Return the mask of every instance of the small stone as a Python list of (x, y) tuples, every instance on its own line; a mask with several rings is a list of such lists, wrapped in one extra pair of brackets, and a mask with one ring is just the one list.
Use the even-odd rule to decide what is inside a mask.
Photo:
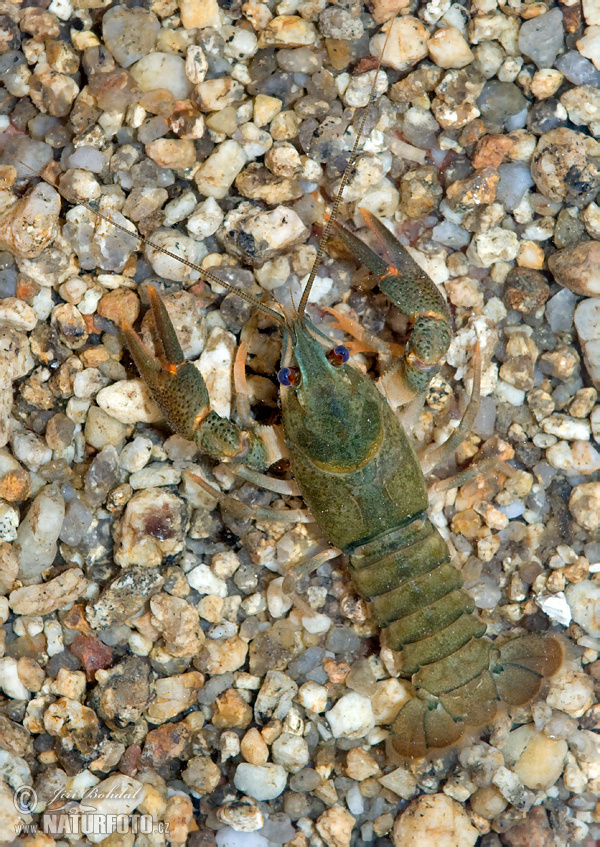
[(200, 107), (205, 112), (213, 112), (222, 110), (243, 99), (244, 93), (244, 88), (238, 81), (228, 76), (206, 80), (200, 83), (196, 86), (196, 90)]
[(594, 25), (586, 28), (583, 36), (575, 43), (580, 54), (584, 57), (591, 59), (596, 68), (600, 69), (600, 26)]
[[(537, 98), (541, 100), (545, 99), (554, 95), (561, 85), (564, 79), (563, 74), (556, 70), (548, 68), (536, 71), (531, 83), (531, 93)], [(561, 97), (561, 102), (566, 106)]]
[(200, 628), (199, 615), (195, 608), (182, 598), (176, 597), (161, 593), (153, 596), (150, 601), (150, 608), (152, 615), (151, 623), (162, 635), (164, 643), (164, 648), (171, 656), (182, 657), (191, 657), (198, 653), (204, 641), (204, 634)]
[(81, 570), (76, 567), (68, 570), (46, 583), (19, 588), (12, 592), (9, 597), (9, 604), (13, 612), (20, 615), (45, 615), (73, 604), (84, 592), (87, 586), (87, 582)]
[(600, 241), (586, 241), (575, 243), (553, 253), (549, 258), (549, 267), (556, 281), (578, 294), (590, 297), (600, 294), (600, 271), (598, 265), (600, 258)]
[(45, 486), (35, 499), (26, 516), (19, 526), (14, 547), (19, 563), (19, 578), (27, 585), (40, 582), (43, 571), (51, 566), (56, 555), (58, 538), (61, 530), (65, 512), (64, 500), (56, 485)]
[(386, 774), (378, 779), (378, 782), (386, 788), (392, 791), (400, 797), (406, 800), (410, 799), (418, 793), (418, 789), (416, 779), (409, 771), (402, 767), (400, 767), (391, 772)]
[(313, 681), (307, 681), (301, 685), (298, 694), (298, 699), (301, 705), (305, 708), (316, 713), (320, 713), (324, 711), (327, 705), (328, 695), (327, 689), (323, 686)]
[(376, 725), (385, 724), (389, 724), (393, 722), (402, 706), (411, 696), (407, 687), (403, 682), (397, 679), (389, 679), (377, 681), (373, 687), (373, 692), (371, 695), (371, 704)]
[(317, 820), (316, 824), (316, 828), (323, 841), (330, 847), (349, 847), (355, 820), (354, 816), (348, 811), (340, 806), (335, 805), (323, 812)]
[(551, 68), (555, 61), (564, 43), (563, 15), (559, 8), (554, 8), (544, 14), (523, 22), (519, 31), (518, 45), (521, 52), (527, 56), (540, 68)]
[(95, 398), (98, 405), (106, 414), (123, 424), (146, 423), (153, 423), (163, 419), (163, 413), (153, 399), (145, 382), (141, 379), (134, 379), (130, 380), (120, 380), (100, 390)]
[(423, 795), (396, 818), (392, 834), (392, 839), (395, 847), (474, 847), (480, 833), (472, 824), (463, 806), (446, 795), (446, 794)]
[(242, 203), (226, 216), (223, 226), (217, 236), (229, 252), (259, 269), (267, 261), (275, 258), (305, 241), (307, 230), (301, 219), (295, 211), (284, 206), (279, 206), (271, 211), (263, 211), (247, 203)]
[(290, 773), (296, 773), (308, 765), (310, 757), (309, 750), (306, 740), (302, 736), (284, 732), (273, 742), (272, 749), (272, 756), (275, 763), (282, 766)]
[(191, 84), (186, 75), (185, 61), (180, 56), (161, 52), (151, 52), (138, 60), (131, 68), (130, 73), (144, 92), (152, 91), (159, 88), (166, 88), (172, 93), (176, 100), (184, 100), (190, 92)]
[(502, 162), (514, 145), (513, 140), (506, 136), (498, 133), (491, 133), (483, 136), (478, 142), (472, 160), (473, 167), (477, 169), (486, 168), (497, 168)]
[(292, 15), (278, 15), (272, 19), (260, 33), (258, 44), (259, 49), (270, 47), (292, 47), (310, 46), (316, 42), (317, 34), (314, 24), (300, 17)]
[(194, 756), (188, 760), (187, 767), (182, 774), (183, 781), (192, 788), (194, 792), (200, 795), (210, 794), (219, 784), (221, 777), (221, 773), (219, 768), (208, 756)]
[(508, 308), (527, 314), (540, 308), (548, 298), (550, 289), (543, 274), (533, 270), (522, 268), (513, 268), (509, 273), (506, 279), (503, 291), (503, 301)]
[(118, 625), (139, 613), (152, 595), (161, 589), (164, 581), (158, 570), (137, 565), (132, 565), (114, 579), (103, 591), (98, 600), (86, 608), (86, 617), (93, 629), (105, 629), (113, 625)]
[(252, 727), (246, 732), (241, 741), (241, 753), (248, 763), (255, 765), (265, 765), (269, 756), (269, 749), (261, 734), (256, 727)]
[(595, 482), (591, 482), (575, 486), (571, 492), (569, 500), (569, 510), (576, 521), (587, 530), (594, 533), (600, 526), (600, 483)]
[(215, 27), (219, 25), (219, 9), (217, 0), (179, 0), (179, 6), (182, 24), (185, 29), (202, 29), (208, 27)]
[(121, 423), (102, 409), (96, 406), (92, 406), (89, 410), (86, 420), (84, 433), (86, 442), (97, 450), (101, 450), (108, 446), (116, 446), (122, 443), (127, 434), (127, 426)]
[(492, 79), (485, 83), (483, 89), (476, 102), (487, 128), (495, 130), (503, 127), (513, 118), (528, 108), (528, 101), (515, 83)]
[(229, 139), (216, 147), (209, 157), (202, 164), (195, 175), (195, 180), (199, 190), (205, 196), (220, 199), (226, 197), (229, 190), (235, 179), (246, 163), (246, 155), (243, 149), (236, 141)]
[(160, 22), (154, 13), (141, 7), (128, 8), (120, 5), (110, 8), (102, 18), (102, 29), (104, 41), (108, 49), (122, 67), (126, 68), (153, 51), (157, 35), (160, 29)]
[(265, 126), (271, 122), (275, 116), (280, 113), (283, 105), (282, 100), (278, 98), (263, 94), (259, 94), (254, 98), (253, 107), (253, 119), (255, 124), (259, 127)]
[(120, 328), (124, 322), (132, 325), (136, 321), (140, 311), (139, 298), (135, 292), (124, 288), (118, 288), (103, 295), (98, 304), (97, 311), (101, 316), (110, 320)]
[(375, 726), (372, 707), (369, 699), (357, 693), (353, 692), (342, 696), (325, 715), (329, 724), (334, 737), (360, 738), (365, 736)]
[(268, 801), (276, 798), (284, 791), (287, 781), (287, 772), (281, 765), (274, 764), (254, 765), (247, 763), (242, 763), (237, 766), (234, 777), (234, 784), (238, 791), (259, 801)]
[(206, 639), (198, 661), (202, 670), (211, 675), (222, 674), (239, 670), (245, 663), (248, 651), (248, 644), (236, 635), (227, 638), (215, 639)]
[[(590, 636), (597, 638), (600, 634), (600, 587), (590, 580), (583, 580), (568, 586), (565, 593), (573, 618)], [(597, 483), (588, 483), (577, 487), (574, 491), (587, 486), (597, 486)], [(571, 500), (574, 498), (572, 493)]]
[(155, 698), (146, 711), (147, 719), (154, 724), (160, 724), (167, 721), (188, 709), (196, 703), (198, 694), (204, 683), (204, 675), (198, 672), (193, 671), (186, 673), (164, 678), (160, 678), (155, 681)]
[(187, 515), (185, 505), (179, 497), (164, 489), (148, 488), (134, 494), (127, 504), (124, 514), (114, 532), (115, 542), (114, 561), (123, 568), (137, 563), (151, 568), (159, 565), (165, 558), (182, 552), (187, 524)]
[(396, 17), (384, 25), (381, 30), (371, 40), (370, 47), (372, 52), (381, 62), (383, 66), (391, 67), (399, 71), (407, 71), (427, 55), (428, 50), (429, 32), (425, 25), (417, 18), (411, 16)]
[(549, 692), (546, 699), (548, 704), (551, 708), (560, 710), (575, 718), (581, 717), (592, 704), (593, 698), (594, 683), (591, 677), (582, 671), (565, 663), (552, 679)]
[(252, 709), (245, 701), (235, 689), (228, 689), (215, 699), (213, 710), (212, 722), (214, 726), (220, 729), (227, 728), (243, 728), (249, 725), (252, 719)]
[[(574, 318), (578, 336), (583, 350), (586, 367), (595, 387), (600, 389), (600, 368), (598, 364), (598, 351), (600, 347), (600, 298), (587, 298), (579, 303), (576, 308)], [(589, 268), (589, 276), (593, 278), (593, 269)]]
[(536, 731), (535, 725), (531, 723), (519, 727), (510, 733), (506, 743), (502, 745), (502, 751), (508, 764), (514, 762), (514, 771), (526, 787), (537, 790), (546, 790), (556, 783), (562, 773), (565, 759), (568, 749), (567, 742), (563, 739), (550, 738), (543, 733)]
[(552, 200), (560, 200), (579, 207), (585, 206), (594, 198), (600, 186), (600, 169), (597, 163), (600, 148), (595, 140), (581, 133), (565, 128), (557, 128), (544, 133), (538, 143), (531, 164), (531, 174), (540, 192)]
[(0, 214), (0, 248), (9, 252), (18, 258), (31, 259), (39, 256), (43, 249), (51, 243), (57, 234), (58, 218), (60, 211), (60, 196), (54, 188), (44, 183), (39, 183), (26, 196), (20, 199)]
[(439, 28), (430, 39), (427, 45), (430, 56), (437, 66), (443, 68), (462, 68), (473, 62), (474, 56), (467, 42), (458, 28), (453, 26), (445, 26)]
[(361, 747), (356, 747), (348, 751), (346, 762), (346, 771), (349, 777), (360, 782), (372, 776), (379, 776), (380, 772), (379, 766), (375, 760), (368, 751)]

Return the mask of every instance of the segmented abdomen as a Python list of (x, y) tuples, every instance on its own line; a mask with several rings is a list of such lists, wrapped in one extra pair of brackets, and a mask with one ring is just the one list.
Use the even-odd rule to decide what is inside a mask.
[(551, 636), (529, 635), (513, 639), (498, 648), (484, 635), (486, 628), (474, 613), (475, 605), (471, 596), (463, 590), (460, 572), (451, 565), (448, 546), (424, 513), (408, 524), (357, 548), (350, 555), (351, 572), (359, 593), (373, 603), (373, 613), (380, 626), (387, 627), (388, 643), (393, 650), (402, 651), (402, 673), (411, 679), (418, 695), (402, 707), (393, 725), (391, 743), (398, 754), (412, 758), (425, 755), (430, 749), (446, 747), (459, 740), (467, 726), (483, 726), (495, 716), (499, 699), (511, 705), (522, 705), (537, 696), (544, 677), (554, 675), (563, 660), (561, 644)]

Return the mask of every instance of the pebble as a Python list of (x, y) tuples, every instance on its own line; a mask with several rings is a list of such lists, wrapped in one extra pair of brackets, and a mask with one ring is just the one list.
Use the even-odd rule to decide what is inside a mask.
[(14, 547), (19, 563), (19, 578), (27, 585), (39, 582), (44, 571), (52, 565), (57, 552), (57, 543), (64, 519), (65, 511), (64, 500), (57, 485), (44, 486), (35, 499), (17, 532), (17, 538)]
[(410, 16), (397, 17), (383, 26), (380, 32), (371, 39), (370, 46), (372, 54), (381, 60), (383, 66), (391, 67), (399, 71), (406, 71), (427, 56), (428, 50), (429, 32), (426, 26), (417, 18)]
[(108, 446), (116, 446), (121, 444), (125, 438), (128, 431), (126, 425), (122, 424), (102, 409), (96, 406), (91, 406), (85, 419), (85, 430), (84, 428), (85, 441), (97, 450), (101, 450)]
[(248, 652), (248, 644), (236, 635), (216, 639), (212, 638), (205, 641), (198, 665), (208, 674), (215, 675), (229, 673), (240, 669), (245, 663)]
[(219, 199), (226, 197), (231, 186), (247, 161), (246, 155), (241, 145), (233, 139), (228, 139), (216, 147), (211, 154), (200, 166), (196, 172), (195, 179), (198, 189), (204, 196)]
[(30, 699), (31, 695), (20, 679), (18, 672), (18, 668), (17, 661), (11, 657), (5, 656), (0, 659), (0, 688), (10, 699), (22, 700), (26, 701)]
[(149, 722), (155, 724), (161, 724), (171, 719), (192, 706), (197, 702), (197, 696), (204, 683), (204, 675), (196, 671), (189, 672), (164, 678), (160, 678), (155, 681), (155, 698), (146, 711)]
[(596, 25), (586, 28), (583, 36), (575, 43), (580, 54), (585, 57), (591, 59), (596, 68), (600, 70), (600, 27)]
[(421, 796), (397, 817), (392, 833), (394, 847), (474, 847), (479, 837), (479, 832), (472, 824), (463, 806), (443, 793)]
[(564, 43), (563, 14), (559, 8), (554, 8), (546, 13), (530, 19), (523, 22), (519, 31), (518, 45), (521, 52), (527, 56), (540, 68), (551, 68), (555, 61)]
[(402, 767), (396, 769), (391, 772), (380, 777), (378, 781), (386, 788), (392, 791), (400, 797), (406, 800), (410, 799), (418, 793), (417, 783), (415, 777), (406, 769)]
[(179, 0), (179, 6), (182, 24), (185, 29), (202, 29), (208, 27), (218, 26), (219, 22), (219, 9), (217, 0)]
[(186, 65), (184, 59), (176, 55), (155, 51), (150, 54), (146, 54), (131, 66), (130, 73), (141, 89), (146, 92), (161, 88), (165, 88), (170, 91), (176, 100), (183, 100), (190, 94), (192, 86), (186, 75)]
[(187, 519), (185, 503), (178, 497), (169, 491), (158, 488), (148, 488), (135, 493), (128, 502), (123, 516), (118, 523), (114, 531), (115, 545), (114, 559), (116, 563), (122, 567), (139, 564), (149, 568), (159, 566), (163, 559), (177, 554), (183, 550)]
[(444, 26), (437, 30), (429, 40), (427, 45), (430, 57), (438, 67), (446, 68), (463, 68), (473, 61), (474, 55), (460, 30), (453, 26)]
[(260, 30), (258, 45), (259, 49), (270, 47), (296, 47), (309, 46), (315, 43), (317, 34), (314, 24), (309, 21), (294, 15), (278, 15), (271, 20), (264, 29)]
[(579, 207), (583, 207), (593, 200), (600, 186), (600, 169), (596, 163), (600, 148), (595, 140), (579, 132), (565, 128), (557, 128), (544, 133), (538, 143), (531, 164), (531, 174), (539, 191), (551, 200), (560, 200)]
[(139, 565), (132, 565), (106, 586), (97, 600), (86, 607), (86, 617), (93, 629), (106, 629), (111, 626), (120, 624), (140, 612), (150, 597), (162, 587), (164, 579), (157, 570)]
[(592, 704), (594, 684), (590, 676), (566, 661), (552, 679), (549, 692), (546, 699), (548, 705), (552, 708), (560, 710), (575, 718), (581, 717)]
[(341, 697), (325, 715), (334, 737), (358, 738), (365, 737), (375, 725), (373, 712), (370, 700), (358, 693), (352, 692)]
[(223, 417), (228, 418), (230, 414), (232, 397), (232, 383), (231, 378), (236, 340), (233, 334), (217, 326), (211, 330), (197, 365), (199, 371), (204, 379), (209, 395), (211, 409)]
[(567, 742), (563, 739), (550, 738), (543, 733), (536, 731), (535, 724), (531, 723), (519, 727), (510, 733), (506, 742), (502, 746), (502, 751), (508, 764), (514, 764), (515, 772), (525, 786), (535, 790), (546, 790), (556, 783), (562, 773), (568, 748)]
[(100, 390), (95, 398), (98, 405), (105, 413), (123, 424), (152, 423), (163, 419), (163, 414), (151, 395), (146, 383), (141, 379), (131, 379), (118, 381)]
[(284, 732), (274, 741), (271, 750), (273, 761), (277, 764), (283, 766), (289, 773), (296, 773), (308, 765), (310, 759), (309, 750), (306, 740), (298, 735)]
[(272, 800), (281, 795), (287, 785), (287, 772), (281, 765), (274, 764), (254, 765), (247, 763), (242, 763), (237, 766), (234, 777), (234, 785), (241, 793), (260, 801)]
[(600, 525), (600, 483), (595, 482), (591, 482), (575, 486), (571, 492), (569, 500), (569, 510), (576, 521), (583, 527), (591, 532), (595, 532)]
[[(188, 282), (199, 278), (199, 272), (191, 269), (180, 261), (179, 258), (193, 264), (200, 264), (207, 254), (206, 248), (199, 242), (187, 236), (183, 235), (175, 229), (161, 228), (151, 233), (149, 239), (156, 247), (146, 244), (144, 251), (147, 260), (156, 274), (167, 279), (179, 282)], [(177, 258), (165, 254), (162, 250), (168, 251)]]
[(159, 21), (155, 14), (141, 7), (130, 8), (119, 5), (111, 7), (102, 18), (102, 29), (104, 42), (116, 60), (122, 67), (127, 68), (135, 62), (153, 52), (154, 47), (160, 27)]
[(353, 828), (355, 823), (355, 819), (353, 815), (345, 809), (338, 805), (334, 805), (321, 814), (316, 823), (316, 829), (323, 840), (328, 847), (349, 847)]
[[(565, 595), (575, 622), (580, 626), (590, 635), (596, 638), (600, 636), (600, 587), (590, 580), (583, 580), (580, 582), (571, 584), (566, 588)], [(581, 486), (577, 486), (576, 490), (591, 484), (585, 484)], [(597, 482), (590, 485), (596, 486)]]
[(73, 604), (84, 592), (87, 586), (87, 581), (79, 568), (73, 568), (65, 571), (53, 579), (45, 583), (37, 585), (32, 585), (17, 589), (9, 594), (9, 604), (13, 612), (20, 615), (45, 615)]
[(193, 790), (195, 794), (202, 796), (210, 793), (216, 788), (220, 781), (221, 775), (219, 767), (214, 763), (210, 757), (204, 756), (194, 756), (188, 760), (187, 767), (182, 773), (182, 777), (185, 783)]
[(57, 191), (51, 186), (41, 182), (26, 195), (0, 214), (0, 248), (9, 252), (21, 259), (32, 259), (38, 257), (41, 253), (53, 240), (57, 233), (61, 199)]
[[(582, 300), (575, 309), (574, 320), (577, 333), (584, 355), (584, 359), (587, 370), (596, 388), (600, 388), (600, 369), (599, 363), (600, 339), (600, 298), (593, 297)], [(590, 268), (590, 275), (594, 273)]]
[(276, 258), (284, 252), (304, 243), (308, 233), (307, 229), (299, 216), (295, 211), (284, 206), (280, 206), (270, 211), (262, 211), (248, 203), (242, 203), (226, 216), (222, 227), (218, 234), (218, 238), (229, 252), (256, 268), (260, 268), (265, 262)]
[(588, 85), (597, 86), (600, 82), (600, 73), (589, 60), (584, 57), (577, 51), (571, 50), (558, 57), (555, 64), (556, 68), (563, 74), (567, 80), (575, 85)]
[[(81, 830), (92, 843), (98, 843), (117, 830), (119, 816), (131, 814), (145, 798), (146, 790), (143, 783), (123, 774), (114, 774), (95, 785), (93, 790), (86, 794), (85, 803), (86, 815), (82, 816)], [(102, 818), (105, 822), (106, 830), (99, 834), (94, 822)]]
[(557, 282), (578, 294), (588, 297), (593, 297), (600, 294), (600, 271), (597, 266), (600, 259), (600, 241), (583, 241), (573, 243), (553, 253), (549, 258), (548, 266)]

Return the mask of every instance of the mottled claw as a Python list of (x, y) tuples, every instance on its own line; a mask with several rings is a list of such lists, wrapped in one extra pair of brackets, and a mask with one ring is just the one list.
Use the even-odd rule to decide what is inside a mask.
[(443, 296), (431, 279), (419, 266), (391, 232), (373, 215), (365, 209), (360, 209), (365, 221), (376, 237), (383, 255), (379, 255), (339, 223), (335, 222), (336, 230), (346, 245), (379, 279), (379, 285), (382, 291), (410, 320), (412, 325), (402, 364), (405, 382), (416, 394), (425, 390), (441, 358), (446, 352), (451, 341), (450, 314)]
[(166, 309), (156, 290), (149, 286), (148, 291), (154, 324), (157, 356), (151, 354), (131, 326), (127, 324), (122, 327), (133, 358), (141, 376), (145, 380), (171, 428), (185, 438), (196, 441), (199, 449), (217, 459), (244, 463), (256, 469), (263, 469), (268, 466), (267, 451), (261, 438), (254, 433), (241, 430), (237, 425), (211, 410), (208, 391), (202, 375), (191, 362), (186, 362), (174, 328)]

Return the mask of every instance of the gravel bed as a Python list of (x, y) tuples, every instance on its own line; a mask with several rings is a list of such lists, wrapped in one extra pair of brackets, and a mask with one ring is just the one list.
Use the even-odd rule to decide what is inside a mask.
[[(143, 0), (120, 6), (101, 0), (8, 0), (0, 3), (0, 799), (0, 844), (228, 847), (571, 847), (600, 839), (600, 450), (600, 1), (406, 0), (279, 0)], [(239, 342), (248, 344), (247, 379), (252, 413), (259, 424), (273, 427), (274, 477), (291, 479), (279, 422), (276, 378), (281, 340), (274, 322), (186, 266), (96, 216), (88, 204), (124, 227), (255, 295), (292, 307), (311, 268), (330, 199), (336, 192), (365, 110), (364, 135), (341, 207), (341, 220), (369, 241), (359, 206), (386, 220), (448, 297), (455, 337), (413, 430), (420, 450), (443, 442), (456, 426), (471, 394), (473, 342), (479, 337), (483, 369), (482, 402), (472, 435), (431, 479), (431, 518), (447, 540), (490, 634), (503, 638), (532, 630), (563, 633), (567, 658), (541, 699), (528, 707), (501, 711), (490, 727), (451, 750), (413, 763), (394, 760), (385, 748), (391, 722), (411, 692), (338, 557), (302, 581), (299, 607), (283, 590), (283, 575), (324, 543), (313, 523), (253, 519), (246, 506), (302, 509), (300, 497), (266, 491), (197, 453), (194, 444), (169, 432), (124, 346), (120, 326), (130, 322), (151, 346), (147, 285), (160, 290), (187, 358), (195, 361), (207, 383), (215, 412), (237, 415), (231, 368)], [(330, 306), (384, 342), (402, 342), (408, 322), (334, 237), (316, 279), (308, 314), (331, 338), (348, 341)], [(44, 813), (57, 810), (151, 816), (154, 832), (44, 833)], [(393, 407), (400, 404), (391, 353), (363, 350), (351, 360), (378, 381)], [(447, 490), (437, 481), (490, 458), (484, 475)], [(219, 501), (185, 474), (189, 469), (229, 496)]]

